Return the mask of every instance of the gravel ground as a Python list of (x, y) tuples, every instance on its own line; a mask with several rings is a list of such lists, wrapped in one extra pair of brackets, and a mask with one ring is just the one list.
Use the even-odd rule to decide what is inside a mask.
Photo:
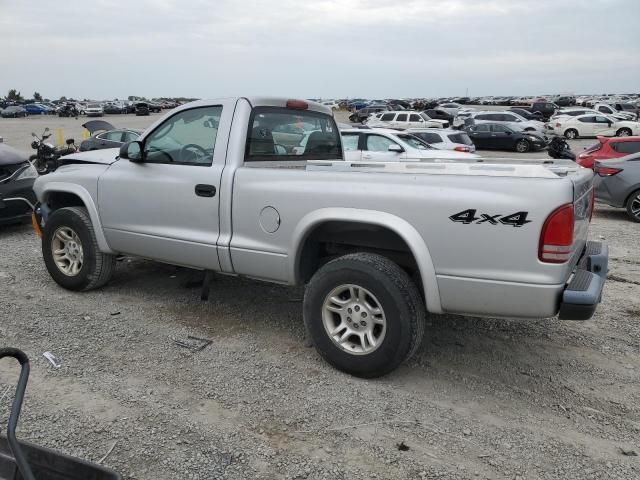
[[(62, 290), (49, 278), (42, 261), (38, 239), (27, 225), (0, 228), (0, 343), (23, 349), (32, 359), (32, 374), (17, 436), (96, 462), (115, 446), (103, 463), (132, 479), (568, 479), (640, 479), (640, 438), (640, 225), (630, 222), (622, 211), (598, 206), (590, 236), (610, 242), (610, 270), (603, 301), (593, 320), (586, 322), (526, 321), (433, 315), (423, 344), (414, 359), (390, 375), (374, 381), (352, 378), (329, 367), (305, 342), (302, 318), (302, 290), (222, 276), (213, 282), (209, 303), (199, 301), (198, 276), (188, 270), (137, 259), (123, 258), (112, 281), (101, 290), (80, 294)], [(7, 415), (18, 368), (5, 360), (0, 366), (0, 406)], [(211, 339), (212, 344), (196, 353), (173, 343), (190, 335)], [(57, 355), (62, 367), (55, 369), (41, 356), (47, 350)]]

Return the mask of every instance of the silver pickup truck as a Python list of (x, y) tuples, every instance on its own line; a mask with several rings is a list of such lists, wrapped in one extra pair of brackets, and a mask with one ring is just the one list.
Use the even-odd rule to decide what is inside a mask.
[[(85, 152), (62, 157), (59, 169), (35, 181), (38, 202), (33, 225), (41, 235), (44, 260), (51, 277), (64, 288), (81, 291), (100, 287), (111, 278), (117, 254), (138, 256), (186, 267), (292, 285), (306, 285), (303, 313), (308, 333), (320, 354), (333, 366), (356, 376), (375, 377), (391, 371), (416, 351), (424, 334), (426, 312), (526, 318), (553, 317), (584, 320), (590, 318), (599, 302), (607, 271), (608, 251), (605, 243), (586, 241), (593, 204), (592, 172), (571, 162), (440, 160), (406, 163), (368, 163), (344, 161), (340, 134), (330, 109), (319, 104), (297, 100), (238, 97), (194, 102), (169, 112), (134, 141), (117, 150)], [(375, 134), (375, 130), (362, 130), (361, 136)]]

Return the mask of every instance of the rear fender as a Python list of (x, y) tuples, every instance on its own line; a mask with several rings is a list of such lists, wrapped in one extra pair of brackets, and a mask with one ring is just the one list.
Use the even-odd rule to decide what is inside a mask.
[(294, 230), (289, 251), (296, 254), (289, 257), (288, 274), (298, 284), (301, 280), (297, 271), (301, 260), (300, 256), (308, 236), (316, 227), (325, 222), (342, 221), (372, 224), (387, 228), (393, 231), (403, 239), (409, 247), (417, 263), (424, 288), (427, 310), (432, 313), (442, 313), (439, 290), (434, 265), (428, 248), (423, 238), (413, 226), (405, 220), (392, 214), (377, 211), (347, 208), (324, 208), (312, 212), (303, 217)]

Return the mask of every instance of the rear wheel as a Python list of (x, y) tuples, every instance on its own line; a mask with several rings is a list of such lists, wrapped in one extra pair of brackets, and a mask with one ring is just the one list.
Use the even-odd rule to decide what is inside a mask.
[(527, 140), (523, 139), (521, 139), (516, 143), (515, 147), (517, 152), (522, 153), (528, 152), (530, 149), (530, 144)]
[(627, 201), (626, 205), (626, 209), (629, 216), (632, 220), (636, 222), (640, 222), (640, 189), (631, 194)]
[(626, 128), (622, 128), (617, 131), (616, 134), (618, 137), (622, 137), (631, 136), (632, 134), (632, 133), (631, 129), (624, 127)]
[(425, 326), (425, 311), (424, 304), (415, 284), (404, 270), (387, 258), (376, 254), (358, 253), (344, 256), (329, 262), (318, 270), (307, 287), (304, 299), (304, 319), (308, 334), (318, 352), (328, 363), (345, 372), (356, 376), (368, 378), (378, 377), (390, 372), (411, 356), (421, 343)]
[(574, 129), (569, 129), (564, 132), (564, 136), (568, 139), (574, 139), (578, 138), (578, 131)]
[(67, 207), (55, 211), (49, 218), (45, 225), (42, 240), (42, 249), (46, 268), (53, 279), (64, 288), (77, 291), (97, 288), (105, 284), (110, 278), (115, 267), (115, 256), (102, 253), (98, 248), (96, 237), (90, 218), (86, 209), (81, 207)]

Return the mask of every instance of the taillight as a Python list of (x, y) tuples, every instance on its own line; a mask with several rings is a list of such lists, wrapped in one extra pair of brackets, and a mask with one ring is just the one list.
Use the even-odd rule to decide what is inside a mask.
[(615, 175), (624, 170), (620, 168), (607, 167), (596, 164), (594, 167), (594, 172), (600, 176), (602, 177), (611, 176)]
[(539, 251), (538, 257), (540, 261), (548, 263), (565, 263), (570, 259), (574, 233), (574, 208), (572, 204), (567, 204), (560, 207), (550, 214), (543, 226), (540, 238)]
[(557, 123), (556, 122), (555, 127), (560, 127), (563, 125), (561, 123)]
[(470, 147), (458, 146), (457, 145), (454, 149), (455, 151), (462, 152), (470, 152)]
[(288, 100), (286, 104), (286, 107), (290, 109), (302, 110), (306, 110), (309, 108), (309, 104), (306, 102), (302, 100)]

